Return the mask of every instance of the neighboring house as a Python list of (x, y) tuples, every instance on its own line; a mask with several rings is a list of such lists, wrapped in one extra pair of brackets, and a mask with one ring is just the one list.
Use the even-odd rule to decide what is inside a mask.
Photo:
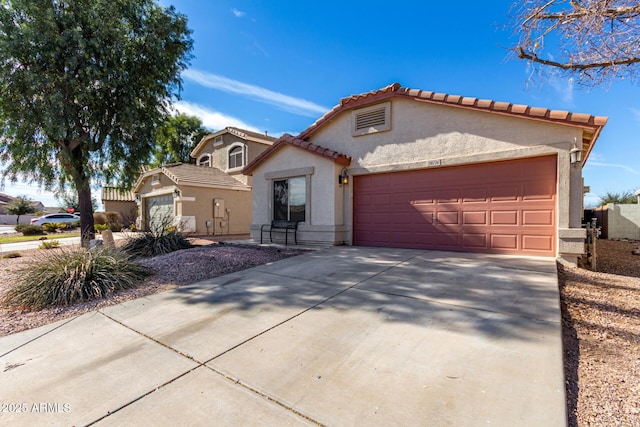
[(181, 230), (201, 234), (248, 234), (251, 221), (251, 194), (250, 179), (241, 173), (247, 163), (269, 148), (276, 138), (232, 127), (228, 127), (220, 131), (205, 136), (193, 150), (191, 156), (196, 159), (197, 164), (172, 164), (144, 172), (138, 180), (133, 192), (138, 196), (140, 223), (143, 228), (151, 228), (169, 222), (178, 226)]
[(216, 168), (211, 167), (177, 163), (143, 172), (133, 191), (139, 195), (140, 226), (144, 229), (156, 230), (171, 225), (176, 225), (180, 231), (202, 234), (248, 234), (251, 217), (251, 187)]
[(30, 203), (34, 210), (34, 212), (41, 212), (39, 213), (45, 212), (46, 208), (44, 204), (42, 202), (38, 201), (33, 201)]
[(227, 127), (219, 131), (205, 136), (191, 152), (191, 156), (196, 160), (196, 165), (215, 167), (246, 184), (251, 185), (250, 177), (242, 173), (243, 168), (257, 157), (274, 143), (277, 139), (267, 135), (232, 127)]
[(137, 215), (137, 204), (133, 191), (126, 191), (119, 188), (111, 187), (102, 187), (101, 197), (102, 204), (105, 212), (119, 212), (122, 221), (122, 225), (127, 226), (135, 222)]
[(261, 226), (275, 219), (298, 220), (298, 242), (398, 247), (562, 257), (574, 263), (584, 251), (585, 230), (581, 228), (582, 206), (582, 167), (608, 118), (405, 88), (396, 83), (382, 89), (346, 98), (297, 137), (286, 134), (245, 168), (244, 173), (253, 176), (253, 209), (252, 238), (259, 240)]

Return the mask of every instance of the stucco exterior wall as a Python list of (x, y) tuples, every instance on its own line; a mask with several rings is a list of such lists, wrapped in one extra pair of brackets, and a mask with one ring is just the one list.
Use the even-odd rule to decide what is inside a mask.
[(105, 212), (119, 212), (124, 226), (130, 225), (127, 222), (135, 222), (137, 214), (137, 205), (135, 201), (104, 201), (103, 203)]
[(310, 243), (319, 242), (340, 243), (345, 241), (344, 194), (347, 187), (338, 185), (337, 178), (342, 168), (329, 160), (293, 147), (284, 147), (271, 156), (254, 170), (252, 191), (253, 195), (253, 222), (251, 226), (251, 235), (254, 240), (260, 241), (260, 229), (261, 225), (270, 223), (273, 218), (272, 194), (273, 190), (273, 180), (301, 176), (307, 176), (307, 188), (306, 221), (298, 225), (298, 240)]
[[(181, 186), (181, 197), (176, 198), (177, 216), (195, 217), (196, 233), (214, 235), (239, 234), (248, 234), (251, 222), (251, 192), (245, 191), (204, 188), (199, 187)], [(218, 201), (219, 205), (215, 212), (216, 216), (214, 218), (214, 200)], [(207, 227), (206, 221), (211, 221), (211, 226)]]
[(640, 204), (610, 204), (607, 205), (608, 238), (613, 239), (629, 239), (640, 240)]

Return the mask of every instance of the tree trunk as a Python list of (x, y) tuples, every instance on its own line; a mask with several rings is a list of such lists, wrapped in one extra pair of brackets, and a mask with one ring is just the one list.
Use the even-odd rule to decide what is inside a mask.
[(94, 220), (91, 199), (91, 190), (88, 179), (86, 182), (76, 182), (76, 187), (78, 190), (78, 200), (81, 229), (81, 246), (85, 248), (89, 248), (90, 241), (95, 239)]
[(19, 221), (20, 215), (17, 215), (16, 224), (17, 225), (19, 225)]
[(88, 249), (90, 245), (90, 241), (95, 239), (94, 221), (91, 197), (90, 179), (85, 172), (85, 162), (82, 151), (79, 147), (72, 151), (72, 161), (70, 167), (75, 187), (78, 193), (78, 205), (80, 218), (81, 234), (81, 246)]

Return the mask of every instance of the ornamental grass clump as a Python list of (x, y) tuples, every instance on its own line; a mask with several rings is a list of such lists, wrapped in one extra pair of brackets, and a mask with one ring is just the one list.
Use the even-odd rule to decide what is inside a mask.
[(179, 250), (191, 248), (193, 246), (185, 236), (174, 230), (175, 231), (149, 232), (137, 233), (136, 237), (131, 237), (121, 249), (133, 258), (144, 257), (148, 257), (165, 254)]
[(142, 283), (144, 279), (152, 273), (150, 269), (133, 262), (127, 254), (116, 250), (104, 247), (98, 247), (89, 250), (84, 248), (64, 249), (40, 253), (29, 266), (20, 270), (16, 276), (16, 282), (7, 292), (1, 302), (7, 306), (24, 306), (35, 309), (58, 305), (70, 305), (104, 297), (116, 291), (135, 287)]

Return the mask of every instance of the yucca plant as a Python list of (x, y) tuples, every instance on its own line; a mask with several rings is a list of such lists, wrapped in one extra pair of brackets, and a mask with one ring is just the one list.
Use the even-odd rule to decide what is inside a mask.
[(61, 243), (57, 240), (52, 240), (48, 241), (44, 240), (39, 246), (39, 249), (46, 249), (44, 250), (59, 248)]
[(149, 232), (138, 233), (133, 237), (129, 238), (121, 249), (133, 258), (144, 257), (149, 257), (168, 253), (183, 249), (191, 248), (191, 244), (185, 236), (175, 231), (161, 233)]
[(18, 272), (16, 282), (3, 297), (3, 304), (9, 306), (24, 306), (36, 309), (56, 305), (68, 305), (104, 297), (118, 290), (136, 287), (153, 272), (148, 268), (134, 263), (127, 254), (107, 247), (97, 247), (90, 250), (84, 248), (64, 249), (39, 253), (31, 264)]

